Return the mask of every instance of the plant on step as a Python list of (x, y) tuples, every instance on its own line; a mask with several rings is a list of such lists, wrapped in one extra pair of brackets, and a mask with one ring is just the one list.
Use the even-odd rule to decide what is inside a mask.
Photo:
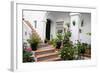
[(68, 31), (64, 33), (63, 46), (65, 45), (70, 46), (72, 46), (72, 42), (70, 41), (71, 33), (72, 32)]
[(62, 34), (61, 33), (57, 33), (56, 36), (56, 38), (51, 39), (48, 43), (54, 46), (55, 48), (60, 49), (63, 38)]
[(55, 40), (56, 44), (56, 48), (59, 49), (60, 49), (62, 43), (63, 37), (61, 33), (57, 33), (56, 37), (57, 35), (57, 38)]
[(49, 44), (54, 46), (56, 49), (56, 46), (57, 38), (53, 38), (55, 39), (51, 39), (49, 42)]
[(43, 41), (46, 43), (50, 42), (49, 41), (47, 38)]
[(30, 45), (33, 51), (37, 50), (37, 47), (40, 41), (39, 37), (35, 35), (30, 36), (30, 39), (26, 40), (30, 43)]
[(33, 57), (32, 56), (31, 58), (32, 54), (31, 50), (25, 49), (23, 49), (23, 62), (31, 62), (35, 61)]

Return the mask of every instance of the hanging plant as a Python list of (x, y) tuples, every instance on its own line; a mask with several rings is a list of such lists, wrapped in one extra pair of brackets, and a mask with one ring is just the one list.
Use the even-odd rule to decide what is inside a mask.
[(82, 33), (82, 31), (83, 30), (79, 29), (79, 33)]
[(87, 35), (91, 36), (91, 33), (89, 32), (85, 34), (87, 34)]
[(75, 26), (75, 21), (73, 21), (73, 25)]
[(81, 27), (83, 27), (84, 21), (83, 19), (81, 22)]

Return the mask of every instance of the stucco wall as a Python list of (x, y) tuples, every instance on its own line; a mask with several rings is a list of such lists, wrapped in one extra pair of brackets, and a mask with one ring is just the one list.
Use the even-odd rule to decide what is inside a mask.
[(31, 34), (32, 36), (32, 31), (28, 25), (23, 21), (23, 34), (22, 32), (23, 38), (23, 43), (27, 43), (27, 46), (29, 46), (28, 41), (27, 41), (30, 37)]
[[(32, 25), (33, 27), (39, 35), (41, 38), (41, 40), (44, 40), (45, 38), (45, 29), (46, 17), (45, 19), (46, 15), (45, 17), (46, 13), (45, 11), (24, 11), (23, 14), (24, 19), (29, 21)], [(37, 23), (37, 25), (35, 29), (35, 25), (34, 21), (38, 22)]]
[[(76, 41), (79, 40), (79, 31), (78, 33), (79, 29), (79, 25), (80, 13), (70, 13), (70, 26), (71, 24), (70, 29), (72, 34), (71, 39), (72, 42), (73, 40), (73, 44), (78, 42)], [(75, 25), (73, 25), (73, 22), (75, 22)]]
[[(71, 26), (70, 29), (72, 33), (71, 41), (73, 41), (73, 43), (76, 43), (77, 39), (78, 40), (82, 41), (80, 42), (91, 43), (91, 37), (85, 33), (90, 33), (91, 31), (91, 14), (87, 13), (72, 13), (66, 12), (68, 13), (64, 12), (58, 12), (48, 11), (50, 12), (42, 11), (24, 11), (23, 13), (23, 17), (31, 23), (33, 27), (37, 32), (40, 36), (43, 41), (45, 38), (46, 24), (46, 19), (51, 19), (51, 24), (50, 37), (51, 39), (56, 37), (56, 32), (57, 28), (56, 30), (57, 23), (55, 22), (64, 21), (63, 25), (62, 26), (66, 28), (67, 28), (65, 24), (68, 23), (70, 23)], [(84, 21), (83, 27), (81, 27), (81, 20), (85, 20)], [(37, 21), (37, 26), (35, 29), (35, 25), (34, 21)], [(80, 28), (82, 32), (80, 33), (79, 34), (79, 30)], [(75, 21), (75, 26), (73, 25), (73, 21)]]
[(91, 33), (91, 14), (87, 13), (82, 13), (81, 16), (81, 20), (85, 20), (84, 21), (82, 28), (80, 25), (79, 28), (81, 28), (82, 32), (81, 34), (80, 32), (80, 38), (81, 42), (84, 42), (90, 44), (91, 42), (91, 36), (90, 36), (86, 33)]
[[(75, 42), (76, 44), (77, 40), (81, 40), (79, 41), (82, 42), (90, 44), (91, 42), (91, 36), (87, 35), (87, 33), (91, 33), (91, 14), (87, 13), (70, 13), (71, 18), (70, 16), (71, 22), (70, 20), (71, 25), (71, 29), (70, 27), (72, 33), (71, 40), (72, 40), (74, 44)], [(83, 26), (81, 26), (81, 22), (83, 19)], [(75, 21), (75, 26), (73, 25), (73, 21)], [(80, 34), (79, 29), (81, 29), (81, 33)]]

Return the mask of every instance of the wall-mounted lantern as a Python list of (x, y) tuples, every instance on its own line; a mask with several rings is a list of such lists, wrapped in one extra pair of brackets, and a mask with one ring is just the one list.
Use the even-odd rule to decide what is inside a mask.
[(81, 27), (85, 26), (84, 25), (84, 20), (82, 20), (81, 23)]

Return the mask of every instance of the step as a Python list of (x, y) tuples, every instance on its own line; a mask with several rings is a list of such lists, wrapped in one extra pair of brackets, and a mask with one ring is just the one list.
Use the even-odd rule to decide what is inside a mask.
[(82, 55), (86, 57), (91, 57), (91, 55), (87, 54)]
[(56, 58), (51, 58), (46, 60), (40, 61), (37, 62), (44, 62), (53, 61), (57, 61), (62, 59), (59, 57), (54, 57)]
[(39, 43), (38, 48), (46, 47), (51, 46), (45, 43)]
[(50, 49), (39, 49), (35, 51), (35, 53), (44, 52), (52, 50), (56, 50), (55, 49), (50, 47)]
[(55, 49), (51, 49), (53, 50), (49, 50), (41, 52), (36, 52), (35, 54), (36, 56), (46, 54), (50, 53), (54, 53), (55, 51)]
[(56, 55), (44, 56), (46, 57), (37, 58), (37, 61), (42, 61), (49, 60), (55, 58), (59, 57), (58, 56), (58, 54), (54, 54)]
[(37, 58), (37, 61), (41, 61), (48, 60), (49, 59), (58, 57), (58, 54), (54, 54), (56, 55), (51, 55), (39, 58)]
[(47, 57), (55, 55), (58, 55), (58, 53), (56, 52), (52, 53), (51, 53), (40, 55), (37, 56), (37, 60), (39, 58)]

